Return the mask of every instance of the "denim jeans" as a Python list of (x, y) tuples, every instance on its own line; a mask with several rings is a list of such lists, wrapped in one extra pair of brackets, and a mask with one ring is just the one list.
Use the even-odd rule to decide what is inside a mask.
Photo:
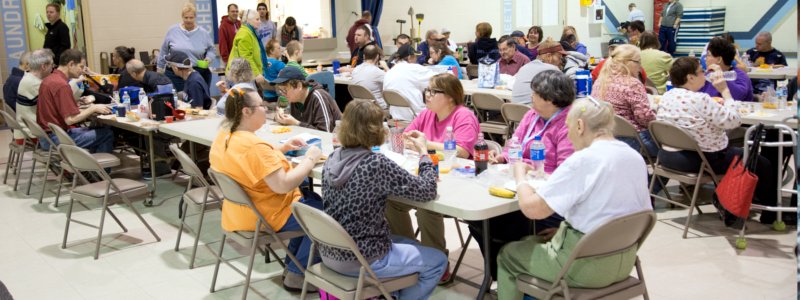
[[(289, 252), (292, 253), (303, 266), (304, 268), (307, 267), (310, 250), (311, 240), (307, 236), (304, 236), (291, 239), (287, 247)], [(324, 209), (320, 196), (312, 191), (301, 188), (304, 196), (300, 200), (301, 203), (306, 204), (320, 210)], [(302, 231), (303, 229), (292, 214), (284, 225), (278, 232), (295, 231)], [(285, 259), (288, 271), (298, 274), (304, 274), (301, 271), (288, 256)], [(319, 255), (315, 255), (315, 260), (312, 264), (320, 261)]]
[[(114, 141), (113, 131), (108, 127), (89, 128), (83, 127), (73, 128), (68, 130), (68, 134), (75, 142), (77, 146), (86, 149), (92, 153), (110, 153), (113, 151)], [(41, 148), (48, 151), (50, 146), (46, 140), (39, 140)], [(54, 143), (58, 144), (60, 143), (56, 135), (51, 133), (50, 136)]]
[[(448, 262), (447, 256), (439, 250), (432, 248), (419, 245), (417, 241), (396, 235), (392, 235), (392, 246), (388, 253), (382, 258), (373, 262), (370, 266), (379, 278), (386, 278), (395, 277), (418, 273), (419, 277), (416, 285), (398, 291), (399, 299), (428, 299), (435, 288), (444, 272)], [(345, 275), (356, 277), (359, 275), (358, 271), (345, 273)]]
[(676, 35), (677, 31), (675, 28), (671, 27), (664, 26), (660, 26), (658, 36), (659, 41), (661, 45), (661, 49), (660, 50), (668, 53), (672, 56), (675, 52), (676, 48)]

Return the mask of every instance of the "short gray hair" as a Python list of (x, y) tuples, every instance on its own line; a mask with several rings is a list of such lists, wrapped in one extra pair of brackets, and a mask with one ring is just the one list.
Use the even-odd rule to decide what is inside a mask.
[(132, 75), (134, 74), (138, 74), (146, 70), (144, 63), (141, 61), (136, 59), (132, 59), (127, 62), (125, 67), (127, 72)]
[(766, 31), (762, 31), (757, 34), (756, 38), (760, 37), (764, 37), (765, 38), (767, 43), (772, 43), (772, 35), (771, 33)]
[(39, 70), (43, 66), (50, 64), (51, 66), (54, 62), (54, 56), (53, 52), (49, 49), (40, 49), (33, 51), (30, 55), (28, 63), (30, 70)]
[(247, 60), (243, 58), (236, 58), (230, 62), (230, 69), (228, 73), (228, 79), (235, 84), (240, 83), (253, 81), (254, 76), (252, 68)]
[(567, 116), (567, 123), (572, 124), (579, 119), (583, 120), (589, 132), (613, 135), (615, 124), (615, 113), (612, 105), (608, 102), (591, 98), (582, 98), (575, 101)]
[(20, 57), (19, 62), (20, 66), (29, 64), (31, 53), (30, 51), (25, 51)]
[(552, 102), (556, 107), (563, 108), (571, 105), (574, 100), (576, 93), (576, 87), (574, 81), (562, 72), (555, 70), (549, 70), (538, 73), (531, 81), (531, 90), (543, 99)]
[(260, 16), (257, 11), (258, 10), (249, 9), (245, 9), (242, 13), (242, 21), (246, 22), (250, 20), (251, 19), (256, 19), (260, 18)]

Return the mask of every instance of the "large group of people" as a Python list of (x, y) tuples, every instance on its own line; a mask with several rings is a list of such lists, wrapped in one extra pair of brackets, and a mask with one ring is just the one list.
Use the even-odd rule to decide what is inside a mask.
[[(609, 43), (608, 56), (593, 67), (591, 97), (576, 100), (575, 74), (589, 68), (588, 47), (579, 40), (575, 26), (565, 26), (558, 40), (545, 36), (540, 25), (495, 39), (491, 25), (484, 21), (475, 26), (475, 40), (465, 45), (452, 42), (449, 29), (429, 30), (415, 48), (411, 37), (402, 33), (395, 38), (396, 52), (386, 57), (375, 39), (370, 11), (365, 11), (351, 27), (345, 40), (352, 56), (338, 71), (351, 73), (353, 82), (368, 89), (376, 100), (355, 99), (341, 109), (324, 84), (311, 79), (302, 64), (303, 51), (302, 30), (291, 16), (279, 27), (271, 19), (266, 3), (252, 9), (230, 4), (220, 22), (218, 51), (209, 32), (197, 25), (195, 5), (187, 3), (180, 12), (181, 22), (167, 29), (154, 72), (134, 57), (135, 49), (124, 45), (114, 49), (113, 65), (121, 75), (118, 87), (136, 86), (151, 94), (170, 84), (192, 108), (212, 108), (210, 65), (220, 58), (227, 77), (215, 85), (223, 92), (215, 107), (224, 122), (209, 151), (210, 167), (237, 180), (275, 232), (301, 229), (290, 209), (293, 202), (306, 203), (329, 214), (350, 234), (379, 277), (394, 277), (419, 272), (418, 284), (399, 291), (400, 299), (427, 299), (437, 284), (450, 279), (443, 215), (423, 209), (415, 209), (422, 242), (417, 242), (409, 213), (415, 207), (386, 199), (394, 196), (421, 202), (436, 199), (437, 177), (428, 151), (444, 151), (448, 136), (454, 137), (456, 157), (473, 159), (475, 144), (484, 137), (475, 113), (468, 105), (460, 79), (470, 79), (461, 67), (462, 60), (474, 64), (496, 61), (499, 73), (515, 77), (510, 102), (531, 106), (511, 135), (522, 147), (521, 161), (510, 157), (507, 149), (489, 152), (490, 164), (515, 163), (509, 167), (516, 181), (520, 210), (489, 219), (491, 232), (483, 232), (481, 222), (470, 222), (470, 233), (480, 241), (485, 234), (492, 237), (489, 251), (479, 246), (498, 285), (499, 299), (521, 299), (514, 282), (517, 275), (528, 274), (551, 281), (579, 239), (608, 220), (652, 208), (646, 165), (638, 149), (676, 171), (697, 171), (702, 159), (694, 152), (660, 150), (647, 128), (655, 120), (666, 121), (687, 131), (696, 140), (713, 170), (721, 175), (742, 149), (730, 145), (725, 131), (742, 125), (736, 101), (758, 101), (760, 92), (776, 82), (750, 79), (744, 66), (746, 58), (754, 64), (787, 65), (785, 56), (771, 45), (771, 33), (760, 33), (744, 59), (729, 35), (711, 38), (702, 56), (673, 59), (676, 31), (684, 14), (681, 2), (672, 0), (662, 9), (659, 33), (644, 28), (644, 15), (631, 3), (626, 38), (614, 37)], [(34, 118), (43, 129), (52, 123), (67, 131), (79, 146), (94, 152), (112, 152), (115, 136), (109, 128), (78, 126), (95, 114), (109, 114), (109, 107), (92, 103), (96, 98), (74, 91), (89, 74), (84, 54), (70, 46), (66, 26), (59, 18), (60, 5), (47, 4), (48, 32), (43, 48), (25, 54), (4, 86), (5, 101), (21, 117)], [(285, 109), (276, 111), (274, 121), (285, 126), (300, 126), (335, 134), (341, 146), (330, 154), (323, 168), (321, 196), (305, 180), (322, 156), (320, 149), (311, 146), (298, 164), (291, 164), (284, 154), (308, 146), (304, 140), (293, 138), (280, 145), (269, 144), (254, 134), (266, 122), (268, 106), (283, 101)], [(635, 247), (622, 253), (587, 262), (567, 273), (570, 286), (596, 288), (627, 278), (635, 263)], [(419, 154), (418, 176), (411, 174), (386, 157), (371, 151), (388, 137), (384, 124), (387, 117), (409, 124), (403, 129), (404, 147)], [(316, 259), (339, 273), (358, 277), (360, 264), (350, 251), (322, 246)], [(758, 184), (753, 202), (774, 205), (777, 181), (771, 157), (758, 157)], [(227, 202), (222, 207), (222, 228), (229, 231), (255, 230), (256, 218), (249, 207)], [(550, 175), (546, 184), (536, 190), (526, 182), (535, 143), (545, 145), (543, 172)], [(303, 287), (303, 268), (288, 259), (283, 284), (288, 291)], [(614, 139), (615, 115), (631, 123), (641, 139)], [(310, 239), (302, 237), (291, 240), (288, 249), (303, 264), (308, 263)], [(395, 91), (408, 100), (410, 107), (388, 107), (383, 97), (385, 91)], [(662, 94), (658, 110), (652, 109), (648, 94)], [(777, 216), (770, 212), (761, 213), (761, 222), (773, 222)], [(722, 72), (736, 72), (736, 80), (726, 81)], [(54, 146), (40, 140), (43, 148)], [(14, 138), (23, 140), (21, 131)]]

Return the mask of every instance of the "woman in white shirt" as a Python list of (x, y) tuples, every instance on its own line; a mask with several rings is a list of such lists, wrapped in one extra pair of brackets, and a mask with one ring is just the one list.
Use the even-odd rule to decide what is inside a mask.
[[(652, 210), (646, 179), (647, 168), (641, 155), (626, 144), (613, 138), (614, 112), (611, 104), (588, 98), (575, 101), (567, 116), (568, 136), (576, 151), (559, 166), (543, 186), (535, 189), (527, 183), (527, 172), (532, 169), (527, 164), (517, 163), (514, 167), (520, 210), (530, 219), (543, 219), (557, 212), (566, 219), (549, 242), (533, 237), (507, 244), (498, 257), (498, 299), (522, 299), (523, 295), (515, 286), (517, 275), (526, 274), (552, 282), (561, 270), (563, 261), (567, 259), (581, 237), (607, 221), (641, 211)], [(569, 285), (574, 287), (595, 288), (603, 287), (628, 277), (635, 264), (637, 248), (633, 247), (621, 253), (591, 260), (576, 261), (565, 277)]]
[[(735, 156), (743, 157), (743, 148), (729, 146), (726, 131), (740, 126), (741, 122), (736, 103), (731, 94), (718, 66), (714, 65), (708, 67), (713, 73), (713, 86), (720, 92), (722, 99), (712, 97), (700, 91), (706, 83), (705, 74), (698, 60), (692, 57), (683, 57), (676, 60), (670, 70), (670, 78), (675, 88), (662, 95), (656, 118), (673, 124), (684, 129), (696, 140), (714, 172), (718, 175), (725, 173)], [(770, 162), (759, 155), (756, 173), (759, 178), (753, 201), (760, 204), (775, 205), (777, 199), (776, 178)], [(698, 171), (702, 162), (699, 156), (693, 151), (669, 151), (662, 149), (658, 156), (659, 162), (666, 167), (677, 171), (690, 172)], [(775, 213), (765, 211), (761, 216), (761, 223), (772, 223), (775, 219)], [(731, 225), (736, 218), (725, 220), (727, 225)]]

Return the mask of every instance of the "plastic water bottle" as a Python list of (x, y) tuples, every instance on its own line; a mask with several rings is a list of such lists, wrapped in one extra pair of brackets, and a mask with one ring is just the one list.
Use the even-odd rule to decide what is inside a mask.
[(128, 92), (124, 92), (122, 98), (122, 102), (128, 112), (131, 111), (131, 106), (129, 93)]
[(449, 172), (453, 165), (457, 154), (456, 141), (453, 131), (452, 126), (447, 126), (444, 141), (444, 150), (443, 152), (444, 156), (444, 160), (440, 162), (440, 169), (445, 173)]
[(512, 165), (518, 162), (522, 161), (522, 146), (519, 141), (518, 137), (514, 136), (508, 143), (507, 147), (508, 151), (508, 163)]
[(777, 81), (777, 88), (775, 92), (775, 93), (777, 100), (777, 105), (779, 110), (783, 110), (787, 108), (788, 89), (787, 87), (788, 83), (787, 80)]
[(752, 63), (751, 65), (749, 54), (745, 53), (746, 54), (742, 55), (741, 59), (745, 65), (748, 69), (748, 70), (752, 67)]
[(544, 173), (544, 169), (545, 153), (546, 149), (544, 144), (541, 139), (541, 136), (536, 136), (531, 146), (530, 151), (530, 159), (532, 160), (534, 169), (536, 173), (536, 177), (541, 177)]
[(173, 103), (174, 101), (173, 105), (177, 105), (178, 103), (178, 97), (177, 92), (173, 87), (172, 91), (173, 97)]
[[(731, 70), (732, 71), (723, 71), (722, 74), (724, 80), (727, 81), (735, 81), (737, 78), (737, 74), (735, 71)], [(706, 80), (710, 82), (712, 82), (712, 77), (714, 73), (715, 72), (710, 72), (706, 74)]]

